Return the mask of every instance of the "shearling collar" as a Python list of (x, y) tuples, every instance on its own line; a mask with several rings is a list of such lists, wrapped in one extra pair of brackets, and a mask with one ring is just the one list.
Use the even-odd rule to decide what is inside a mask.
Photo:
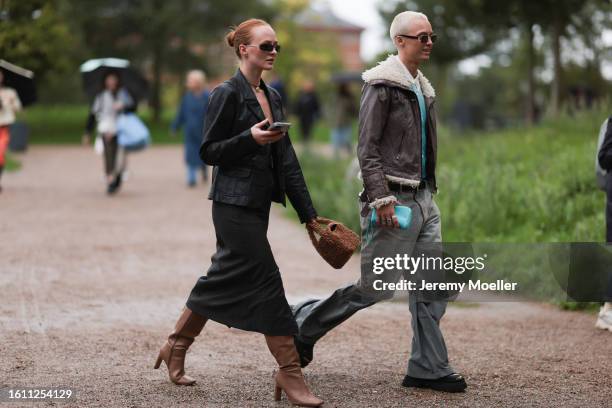
[(393, 55), (389, 55), (387, 59), (381, 62), (376, 66), (362, 73), (362, 79), (367, 83), (373, 83), (376, 81), (381, 81), (390, 82), (397, 86), (408, 89), (418, 80), (424, 96), (434, 98), (435, 96), (435, 91), (427, 78), (418, 69), (417, 78), (413, 78), (409, 75), (397, 56)]

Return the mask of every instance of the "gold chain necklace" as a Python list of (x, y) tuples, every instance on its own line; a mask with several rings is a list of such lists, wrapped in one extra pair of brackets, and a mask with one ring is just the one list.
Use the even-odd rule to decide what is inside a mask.
[(248, 84), (250, 84), (253, 89), (254, 87), (255, 92), (260, 92), (261, 90), (260, 86), (258, 85), (254, 85), (250, 83)]

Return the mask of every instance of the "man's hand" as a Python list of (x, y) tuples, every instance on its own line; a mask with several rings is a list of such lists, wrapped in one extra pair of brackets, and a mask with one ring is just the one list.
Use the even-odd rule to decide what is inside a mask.
[(380, 207), (376, 210), (377, 214), (377, 225), (390, 228), (399, 228), (399, 223), (395, 214), (394, 206), (395, 208), (395, 203), (390, 203)]
[(286, 134), (279, 130), (275, 131), (271, 131), (263, 130), (264, 125), (269, 121), (266, 119), (254, 125), (251, 129), (251, 133), (254, 140), (260, 145), (264, 145), (276, 142), (284, 137)]
[(81, 141), (82, 145), (89, 145), (91, 142), (91, 137), (89, 133), (86, 133), (82, 136)]

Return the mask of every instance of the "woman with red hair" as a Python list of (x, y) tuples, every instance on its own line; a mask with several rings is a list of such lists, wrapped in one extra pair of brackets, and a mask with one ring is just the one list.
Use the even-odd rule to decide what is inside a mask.
[(198, 280), (175, 327), (160, 351), (155, 369), (164, 361), (168, 368), (171, 381), (181, 385), (192, 385), (196, 381), (184, 374), (184, 360), (186, 351), (209, 319), (232, 327), (264, 334), (269, 349), (280, 366), (275, 378), (275, 399), (279, 400), (283, 390), (292, 404), (310, 407), (320, 406), (324, 403), (310, 392), (302, 374), (299, 357), (293, 338), (298, 332), (296, 323), (286, 299), (280, 274), (267, 239), (267, 231), (271, 201), (285, 203), (287, 196), (297, 212), (302, 223), (312, 223), (317, 217), (296, 156), (289, 138), (282, 130), (266, 130), (273, 122), (285, 120), (280, 95), (261, 79), (262, 72), (272, 69), (280, 48), (274, 30), (263, 20), (249, 19), (227, 34), (227, 42), (234, 50), (240, 62), (236, 74), (213, 90), (206, 115), (200, 155), (205, 163), (214, 167), (209, 199), (213, 200), (212, 214), (217, 240), (217, 249), (207, 274)]

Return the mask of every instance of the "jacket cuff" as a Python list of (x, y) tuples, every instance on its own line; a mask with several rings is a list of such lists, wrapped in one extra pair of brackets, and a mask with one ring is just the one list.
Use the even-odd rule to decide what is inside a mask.
[(369, 203), (370, 208), (375, 208), (377, 209), (383, 206), (393, 203), (397, 203), (398, 201), (396, 197), (392, 195), (391, 196), (387, 196), (379, 198)]
[(248, 151), (252, 151), (257, 149), (261, 146), (256, 142), (251, 133), (251, 129), (250, 128), (237, 135), (240, 139), (241, 143), (245, 148)]
[(310, 221), (310, 220), (315, 219), (318, 215), (315, 209), (313, 208), (312, 208), (306, 211), (307, 212), (298, 213), (298, 217), (300, 218), (300, 223), (303, 224)]

